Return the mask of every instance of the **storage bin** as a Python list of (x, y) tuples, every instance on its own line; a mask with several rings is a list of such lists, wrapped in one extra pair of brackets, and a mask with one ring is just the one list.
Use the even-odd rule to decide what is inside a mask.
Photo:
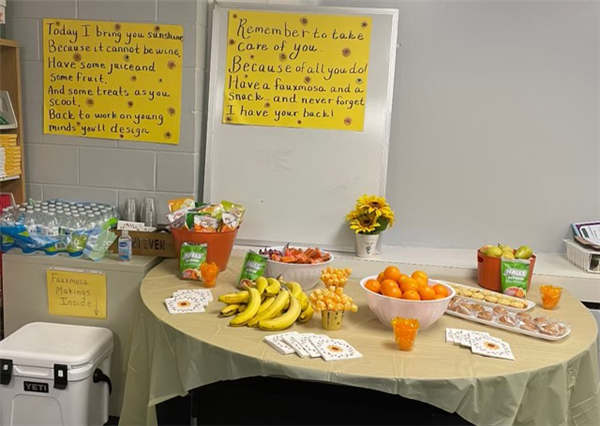
[(564, 240), (566, 247), (566, 257), (570, 262), (579, 268), (587, 272), (598, 274), (600, 274), (600, 252), (589, 249), (582, 246), (573, 240)]
[(59, 426), (87, 425), (100, 426), (108, 422), (108, 409), (109, 395), (112, 385), (108, 377), (113, 349), (113, 335), (111, 331), (104, 328), (45, 323), (38, 322), (27, 324), (0, 342), (0, 423), (4, 426), (20, 425)]
[(200, 244), (204, 243), (208, 245), (207, 250), (207, 262), (215, 262), (221, 271), (226, 269), (239, 227), (233, 231), (213, 233), (207, 233), (191, 232), (186, 229), (180, 229), (170, 228), (171, 232), (173, 236), (176, 258), (179, 258), (181, 243), (188, 242)]
[[(501, 259), (487, 256), (478, 251), (477, 253), (478, 271), (478, 285), (489, 290), (502, 293), (501, 278)], [(533, 274), (536, 257), (534, 254), (530, 259), (530, 271), (527, 286), (527, 290), (529, 290)]]

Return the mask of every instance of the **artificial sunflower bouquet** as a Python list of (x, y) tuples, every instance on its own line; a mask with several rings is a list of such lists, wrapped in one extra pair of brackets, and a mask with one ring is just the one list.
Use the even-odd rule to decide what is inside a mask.
[(384, 197), (369, 195), (363, 195), (357, 200), (355, 208), (346, 216), (346, 220), (350, 225), (350, 229), (354, 230), (356, 234), (372, 235), (376, 235), (393, 226), (395, 221), (394, 212)]

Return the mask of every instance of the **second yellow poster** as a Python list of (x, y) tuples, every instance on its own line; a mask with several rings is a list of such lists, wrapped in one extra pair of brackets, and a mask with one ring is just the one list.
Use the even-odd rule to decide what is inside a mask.
[(223, 120), (227, 124), (239, 124), (362, 131), (364, 122), (371, 28), (370, 17), (265, 12), (238, 10), (230, 10), (229, 14)]

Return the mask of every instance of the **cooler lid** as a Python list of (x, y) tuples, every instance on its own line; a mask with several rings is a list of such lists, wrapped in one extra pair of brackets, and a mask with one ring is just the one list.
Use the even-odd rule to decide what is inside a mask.
[(63, 364), (73, 368), (91, 363), (107, 352), (112, 352), (113, 340), (113, 335), (111, 331), (105, 328), (36, 322), (24, 326), (0, 342), (0, 359), (11, 359), (14, 365), (51, 368), (56, 364)]

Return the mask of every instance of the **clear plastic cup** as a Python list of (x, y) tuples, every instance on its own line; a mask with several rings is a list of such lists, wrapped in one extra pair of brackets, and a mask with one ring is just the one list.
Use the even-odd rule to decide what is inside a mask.
[(394, 339), (400, 351), (412, 351), (414, 347), (414, 343), (419, 329), (419, 322), (417, 319), (396, 317), (391, 321), (394, 332)]
[(542, 305), (544, 309), (551, 310), (555, 308), (558, 304), (560, 300), (562, 293), (562, 287), (557, 287), (549, 285), (541, 285), (540, 288), (540, 293), (542, 301)]

